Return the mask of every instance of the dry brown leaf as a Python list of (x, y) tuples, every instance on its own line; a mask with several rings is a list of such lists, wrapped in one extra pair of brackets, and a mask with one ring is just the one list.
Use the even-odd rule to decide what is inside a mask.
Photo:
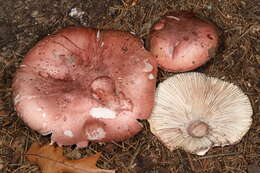
[(63, 156), (63, 151), (62, 147), (55, 147), (51, 145), (45, 145), (41, 146), (37, 143), (33, 143), (29, 150), (27, 151), (26, 155), (27, 159), (33, 162), (38, 164), (41, 169), (42, 173), (65, 173), (63, 172), (70, 173), (115, 173), (115, 171), (111, 170), (106, 170), (100, 169), (96, 167), (96, 163), (99, 158), (101, 154), (102, 153), (98, 153), (89, 157), (87, 157), (77, 160), (70, 160)]

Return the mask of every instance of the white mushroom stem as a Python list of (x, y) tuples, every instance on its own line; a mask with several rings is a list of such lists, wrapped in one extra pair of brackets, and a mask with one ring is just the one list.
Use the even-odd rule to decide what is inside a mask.
[(204, 123), (206, 122), (199, 121), (195, 121), (193, 122), (188, 126), (187, 131), (190, 136), (197, 138), (201, 138), (208, 134), (209, 127), (208, 124)]

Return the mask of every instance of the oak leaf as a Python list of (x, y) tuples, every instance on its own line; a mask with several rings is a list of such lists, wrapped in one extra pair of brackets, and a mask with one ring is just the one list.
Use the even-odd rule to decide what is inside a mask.
[(96, 173), (115, 173), (115, 171), (111, 170), (104, 170), (96, 167), (96, 163), (99, 158), (101, 154), (102, 153), (98, 153), (89, 157), (87, 157), (77, 160), (70, 160), (64, 156), (63, 155), (63, 151), (62, 147), (56, 147), (48, 144), (41, 146), (37, 143), (33, 143), (28, 151), (27, 150), (26, 156), (28, 160), (38, 164), (41, 169), (42, 173)]

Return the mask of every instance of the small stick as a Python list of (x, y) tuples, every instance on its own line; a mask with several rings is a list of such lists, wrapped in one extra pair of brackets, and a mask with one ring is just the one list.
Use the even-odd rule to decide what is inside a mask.
[(222, 157), (229, 156), (240, 155), (243, 153), (239, 152), (234, 152), (230, 153), (227, 153), (217, 154), (205, 156), (197, 158), (192, 159), (194, 160), (199, 160), (211, 158)]
[(140, 152), (141, 148), (143, 144), (140, 144), (137, 148), (134, 154), (133, 153), (133, 157), (132, 157), (128, 166), (130, 169), (134, 163), (135, 160), (137, 156)]

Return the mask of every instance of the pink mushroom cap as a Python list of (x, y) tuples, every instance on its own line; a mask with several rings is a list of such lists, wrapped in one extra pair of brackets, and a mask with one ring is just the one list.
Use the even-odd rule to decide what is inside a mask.
[(52, 35), (46, 37), (40, 41), (28, 52), (19, 68), (13, 81), (13, 95), (15, 108), (18, 114), (28, 126), (44, 135), (51, 134), (51, 139), (59, 145), (70, 145), (75, 144), (79, 147), (83, 147), (87, 146), (89, 141), (105, 142), (112, 141), (120, 141), (132, 137), (142, 129), (142, 125), (138, 121), (138, 119), (147, 119), (150, 115), (153, 106), (157, 69), (157, 64), (151, 54), (145, 50), (141, 41), (132, 35), (125, 32), (115, 31), (102, 31), (81, 27), (72, 27), (63, 29)]
[(192, 70), (197, 68), (206, 63), (211, 57), (215, 55), (216, 50), (218, 47), (218, 35), (216, 27), (212, 24), (195, 17), (193, 14), (185, 12), (178, 13), (170, 13), (163, 17), (158, 23), (154, 25), (153, 30), (150, 35), (150, 50), (155, 56), (160, 67), (165, 70), (173, 72), (182, 72)]

